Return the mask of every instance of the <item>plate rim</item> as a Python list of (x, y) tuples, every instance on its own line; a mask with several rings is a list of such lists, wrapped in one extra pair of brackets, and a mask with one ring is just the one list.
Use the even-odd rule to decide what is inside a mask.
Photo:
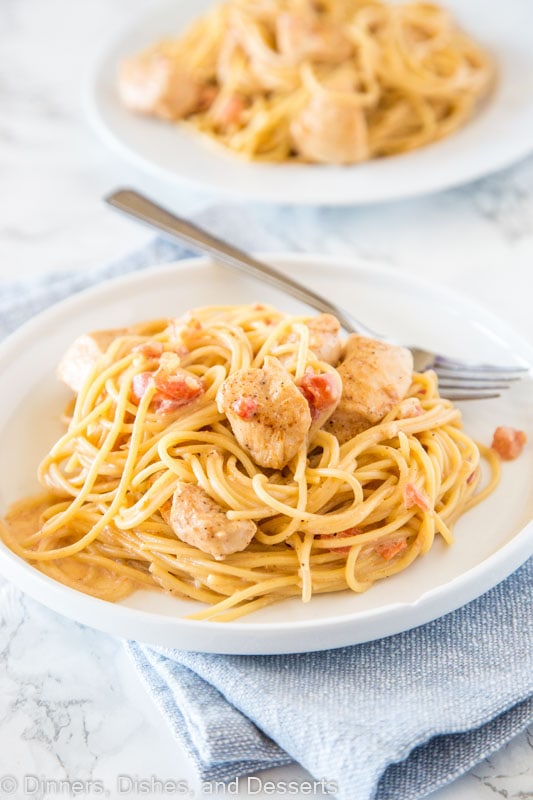
[[(107, 123), (98, 90), (101, 81), (107, 74), (106, 63), (119, 48), (145, 24), (159, 18), (176, 6), (165, 0), (156, 6), (139, 14), (125, 26), (114, 31), (100, 48), (87, 74), (83, 90), (82, 105), (89, 123), (94, 132), (109, 149), (144, 173), (169, 185), (185, 187), (233, 199), (247, 198), (257, 203), (276, 204), (290, 204), (306, 206), (345, 206), (374, 205), (417, 198), (460, 187), (502, 171), (533, 154), (533, 140), (526, 136), (511, 150), (505, 149), (489, 166), (470, 160), (462, 168), (459, 175), (448, 169), (435, 180), (432, 170), (420, 166), (425, 175), (421, 185), (410, 182), (396, 187), (390, 185), (386, 190), (363, 196), (357, 189), (357, 167), (372, 164), (366, 161), (363, 165), (349, 165), (341, 169), (351, 170), (353, 188), (352, 193), (337, 194), (320, 192), (320, 198), (312, 196), (303, 187), (298, 190), (291, 189), (291, 181), (284, 188), (285, 197), (261, 185), (259, 169), (254, 185), (243, 189), (210, 181), (206, 178), (191, 177), (156, 163), (148, 156), (123, 142), (119, 134)], [(533, 98), (522, 106), (533, 121)], [(439, 144), (438, 140), (413, 152), (417, 154)], [(309, 169), (331, 169), (333, 165), (311, 165)], [(286, 169), (288, 165), (277, 165), (267, 164), (271, 167)], [(390, 159), (410, 157), (408, 153)], [(249, 162), (254, 166), (265, 166), (258, 162)], [(134, 122), (143, 122), (142, 117), (134, 118)], [(236, 164), (244, 163), (236, 155)], [(231, 168), (231, 153), (227, 161)], [(445, 142), (452, 137), (445, 137)]]
[[(180, 629), (194, 632), (192, 644), (178, 643), (181, 648), (215, 653), (252, 654), (270, 654), (309, 651), (349, 645), (401, 632), (436, 619), (475, 599), (515, 571), (533, 552), (533, 522), (530, 522), (488, 557), (446, 583), (425, 591), (413, 601), (386, 604), (379, 607), (311, 620), (254, 623), (251, 618), (223, 624), (207, 621), (196, 621), (110, 603), (70, 588), (41, 573), (0, 543), (0, 573), (9, 580), (16, 573), (16, 583), (26, 593), (55, 611), (84, 624), (119, 635), (116, 624), (96, 623), (91, 614), (113, 607), (114, 615), (127, 631), (140, 620), (145, 628), (171, 628), (173, 640)], [(7, 366), (24, 340), (60, 316), (74, 317), (77, 307), (91, 307), (100, 296), (104, 296), (126, 283), (133, 288), (153, 278), (164, 278), (178, 270), (214, 266), (214, 260), (208, 257), (195, 256), (110, 277), (55, 303), (25, 323), (0, 343), (0, 373)], [(282, 251), (256, 254), (261, 258), (268, 258), (276, 265), (287, 261), (299, 264), (310, 260), (315, 264), (334, 266), (343, 271), (387, 279), (433, 292), (453, 303), (478, 311), (486, 321), (494, 320), (515, 347), (519, 346), (522, 358), (533, 368), (533, 347), (505, 321), (476, 301), (433, 281), (383, 265), (369, 264), (356, 257)], [(249, 635), (251, 639), (247, 647), (236, 645), (225, 647), (223, 631)], [(295, 634), (312, 630), (319, 640), (324, 632), (326, 637), (311, 648), (308, 639), (303, 647), (294, 642)], [(381, 630), (377, 636), (359, 635), (353, 629), (363, 624), (367, 627), (373, 620)], [(64, 611), (65, 591), (67, 598), (73, 598), (73, 606), (87, 607), (87, 613), (75, 609)], [(412, 613), (411, 623), (398, 625), (396, 621), (408, 608)], [(161, 637), (170, 646), (169, 638), (158, 635), (155, 641), (147, 637), (147, 643), (161, 644)], [(276, 647), (270, 641), (274, 632), (279, 640)], [(37, 584), (44, 588), (44, 596), (36, 588)], [(434, 614), (436, 604), (441, 609)], [(449, 601), (442, 604), (443, 597)]]
[[(487, 324), (494, 324), (504, 332), (505, 338), (515, 342), (518, 349), (527, 353), (522, 358), (533, 370), (533, 345), (508, 322), (480, 302), (457, 290), (438, 281), (409, 272), (407, 267), (398, 268), (372, 260), (368, 261), (357, 255), (339, 255), (328, 253), (276, 250), (254, 251), (250, 254), (261, 260), (277, 262), (293, 262), (297, 264), (310, 260), (325, 267), (330, 266), (349, 272), (377, 275), (386, 280), (410, 285), (438, 295), (457, 307), (474, 309), (477, 316), (482, 317)], [(95, 283), (80, 289), (54, 302), (26, 321), (0, 341), (0, 365), (6, 348), (11, 348), (13, 342), (19, 337), (25, 337), (27, 332), (58, 313), (67, 313), (78, 304), (84, 304), (86, 300), (124, 282), (143, 282), (148, 274), (154, 275), (181, 269), (187, 269), (193, 265), (215, 263), (216, 259), (202, 255), (192, 255), (184, 258), (152, 264), (117, 275), (107, 276)], [(232, 269), (220, 263), (221, 268)]]

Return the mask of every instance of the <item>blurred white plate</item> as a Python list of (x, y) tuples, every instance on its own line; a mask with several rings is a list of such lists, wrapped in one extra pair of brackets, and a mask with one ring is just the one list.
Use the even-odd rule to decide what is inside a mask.
[[(531, 554), (533, 528), (524, 529), (533, 517), (533, 445), (528, 445), (519, 460), (504, 465), (502, 483), (490, 498), (463, 517), (456, 526), (456, 543), (448, 548), (438, 539), (429, 553), (404, 572), (379, 583), (362, 596), (347, 592), (316, 597), (307, 605), (295, 598), (283, 601), (234, 623), (221, 624), (181, 619), (199, 605), (153, 592), (140, 591), (117, 605), (72, 590), (48, 578), (0, 546), (0, 571), (19, 587), (49, 607), (80, 622), (120, 636), (162, 645), (212, 652), (243, 653), (281, 653), (336, 647), (382, 637), (427, 622), (475, 598), (515, 570)], [(190, 308), (213, 303), (267, 302), (292, 312), (305, 308), (274, 290), (235, 274), (204, 259), (193, 259), (173, 265), (151, 269), (100, 285), (55, 306), (28, 323), (0, 347), (0, 476), (0, 515), (12, 501), (38, 489), (35, 477), (37, 464), (62, 430), (58, 419), (69, 393), (54, 377), (54, 368), (67, 345), (80, 333), (100, 327), (114, 327), (147, 318), (178, 315)], [(508, 363), (533, 363), (533, 349), (502, 322), (479, 307), (443, 289), (373, 265), (371, 270), (351, 260), (305, 255), (281, 255), (268, 260), (340, 303), (346, 304), (375, 329), (384, 330), (399, 341), (424, 343), (449, 354)], [(473, 436), (488, 443), (497, 424), (508, 424), (526, 430), (533, 439), (532, 381), (528, 379), (498, 400), (463, 404), (465, 428)]]
[(199, 188), (267, 202), (324, 205), (374, 203), (433, 192), (468, 182), (505, 167), (533, 151), (533, 48), (530, 43), (533, 26), (533, 3), (522, 0), (507, 0), (504, 6), (484, 0), (446, 0), (445, 4), (468, 32), (493, 53), (498, 65), (499, 81), (494, 93), (480, 111), (465, 127), (443, 140), (408, 154), (345, 167), (289, 164), (248, 163), (210, 143), (187, 128), (134, 115), (121, 107), (116, 90), (117, 65), (124, 56), (133, 54), (160, 37), (178, 35), (186, 24), (212, 4), (214, 0), (199, 0), (189, 3), (183, 1), (159, 9), (116, 37), (101, 56), (91, 77), (87, 104), (89, 117), (97, 132), (110, 147), (143, 171), (169, 182), (194, 184)]

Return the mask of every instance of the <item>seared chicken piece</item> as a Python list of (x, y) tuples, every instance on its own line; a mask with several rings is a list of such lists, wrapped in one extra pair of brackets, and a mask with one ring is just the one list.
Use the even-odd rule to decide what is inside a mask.
[(222, 384), (217, 393), (217, 404), (220, 411), (226, 414), (234, 434), (241, 446), (246, 449), (259, 466), (277, 469), (283, 468), (306, 442), (312, 419), (308, 403), (293, 381), (292, 377), (276, 360), (271, 360), (261, 369), (245, 368), (232, 373)]
[(293, 145), (298, 153), (310, 161), (337, 164), (349, 164), (361, 162), (368, 158), (368, 146), (366, 121), (364, 111), (356, 105), (339, 103), (333, 96), (318, 94), (313, 96), (309, 104), (292, 122), (290, 128)]
[(367, 124), (364, 110), (355, 100), (355, 93), (357, 89), (357, 79), (352, 68), (348, 65), (342, 65), (324, 84), (324, 90), (317, 88), (313, 93), (309, 102), (291, 124), (290, 131), (293, 145), (297, 152), (310, 161), (339, 164), (351, 164), (367, 160), (369, 155)]
[(352, 334), (346, 342), (344, 359), (337, 368), (343, 383), (343, 392), (341, 400), (335, 412), (325, 424), (324, 429), (336, 435), (340, 442), (343, 443), (380, 421), (394, 406), (406, 396), (412, 380), (413, 361), (411, 352), (405, 348), (388, 344), (378, 340)]
[[(305, 323), (310, 332), (309, 339), (309, 348), (318, 360), (331, 364), (332, 366), (336, 366), (340, 358), (342, 351), (342, 342), (339, 336), (340, 324), (335, 316), (328, 314), (322, 314), (309, 320)], [(287, 342), (297, 342), (300, 335), (293, 332), (287, 336)], [(282, 363), (286, 364), (293, 359), (292, 355), (288, 357), (284, 355), (278, 357)], [(282, 340), (281, 344), (286, 343)]]
[(256, 524), (250, 520), (229, 520), (224, 509), (199, 486), (179, 481), (173, 495), (168, 522), (179, 539), (220, 560), (232, 553), (244, 550), (253, 538), (257, 529)]
[(311, 332), (309, 344), (310, 348), (317, 358), (330, 364), (336, 366), (340, 358), (342, 351), (342, 343), (339, 336), (340, 324), (336, 317), (330, 314), (321, 314), (306, 323)]
[(124, 106), (134, 111), (170, 120), (179, 119), (193, 112), (202, 103), (202, 88), (190, 75), (185, 65), (163, 52), (151, 51), (124, 60), (119, 67), (118, 87), (120, 98)]
[(339, 26), (325, 21), (315, 14), (305, 14), (282, 13), (277, 16), (276, 25), (276, 42), (278, 51), (293, 63), (297, 64), (307, 59), (324, 62), (335, 63), (340, 63), (346, 60), (351, 54), (353, 50), (353, 45)]
[(106, 351), (112, 341), (118, 337), (127, 333), (127, 329), (111, 329), (97, 331), (79, 336), (71, 345), (62, 358), (56, 371), (57, 377), (75, 392), (79, 392), (91, 369)]

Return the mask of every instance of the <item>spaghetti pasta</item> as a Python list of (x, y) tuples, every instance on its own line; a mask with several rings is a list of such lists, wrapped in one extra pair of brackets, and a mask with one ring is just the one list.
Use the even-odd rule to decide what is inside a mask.
[(274, 162), (297, 161), (346, 164), (407, 152), (449, 135), (468, 120), (492, 86), (495, 71), (487, 53), (460, 30), (443, 7), (427, 2), (392, 3), (371, 0), (227, 0), (196, 20), (180, 38), (164, 40), (121, 62), (118, 83), (121, 102), (132, 110), (170, 120), (184, 120), (211, 139), (244, 158)]
[[(329, 425), (312, 428), (312, 412), (300, 444), (281, 467), (261, 467), (223, 407), (224, 389), (235, 375), (264, 375), (274, 367), (283, 378), (282, 391), (293, 392), (311, 412), (320, 405), (318, 391), (326, 390), (326, 405), (341, 369), (329, 362), (337, 359), (335, 326), (316, 326), (317, 318), (295, 316), (258, 304), (199, 308), (179, 320), (157, 320), (108, 334), (102, 354), (87, 365), (75, 399), (66, 412), (66, 431), (41, 462), (38, 475), (46, 494), (14, 503), (0, 529), (7, 546), (44, 573), (73, 588), (113, 602), (141, 587), (157, 588), (207, 605), (191, 616), (196, 619), (231, 620), (283, 598), (299, 594), (305, 602), (315, 594), (345, 590), (363, 592), (376, 581), (401, 571), (429, 551), (437, 534), (451, 545), (453, 525), (460, 515), (491, 492), (498, 480), (498, 457), (463, 433), (459, 410), (439, 395), (435, 373), (413, 374), (403, 397), (396, 398), (380, 420), (343, 442)], [(217, 551), (220, 542), (206, 539), (210, 520), (216, 520), (215, 530), (253, 531), (230, 552)], [(244, 427), (261, 412), (249, 393), (235, 405)], [(488, 461), (491, 477), (482, 489), (481, 459)], [(281, 394), (274, 403), (274, 419), (283, 419)], [(183, 487), (190, 487), (193, 506), (184, 505)]]

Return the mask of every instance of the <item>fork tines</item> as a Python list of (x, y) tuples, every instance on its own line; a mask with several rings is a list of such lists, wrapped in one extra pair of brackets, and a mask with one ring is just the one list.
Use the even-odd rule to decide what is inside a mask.
[(511, 384), (523, 378), (528, 371), (528, 367), (512, 367), (487, 364), (479, 364), (471, 365), (439, 357), (433, 367), (439, 378), (439, 388), (442, 395), (451, 400), (487, 399), (499, 397), (501, 391), (510, 388)]
[(463, 362), (455, 361), (440, 356), (435, 359), (433, 368), (437, 373), (443, 375), (447, 373), (457, 377), (460, 375), (470, 378), (478, 379), (493, 378), (506, 380), (520, 380), (529, 371), (529, 367), (525, 366), (509, 366), (479, 363), (480, 364), (470, 364)]

